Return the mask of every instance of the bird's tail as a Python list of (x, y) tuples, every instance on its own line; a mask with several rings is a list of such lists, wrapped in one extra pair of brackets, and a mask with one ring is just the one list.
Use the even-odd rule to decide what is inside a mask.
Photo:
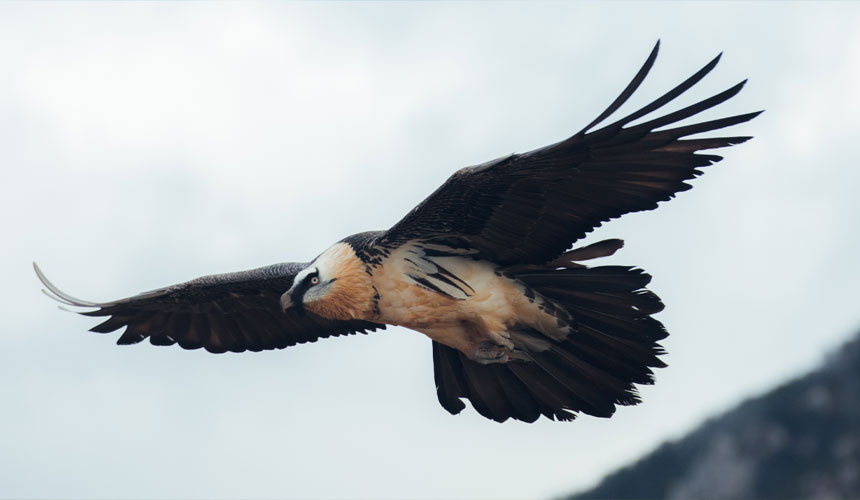
[(452, 414), (459, 413), (465, 406), (460, 398), (466, 398), (481, 415), (500, 422), (510, 418), (531, 422), (543, 415), (551, 419), (572, 420), (578, 412), (607, 418), (614, 413), (616, 405), (634, 405), (640, 401), (634, 384), (653, 384), (652, 368), (666, 366), (657, 357), (664, 353), (658, 341), (668, 336), (662, 324), (650, 316), (664, 308), (658, 296), (644, 288), (651, 279), (643, 270), (621, 266), (586, 267), (572, 262), (611, 254), (623, 245), (620, 240), (607, 240), (568, 253), (544, 266), (523, 266), (506, 270), (507, 274), (562, 308), (573, 318), (571, 333), (563, 340), (554, 340), (534, 330), (526, 329), (511, 337), (525, 360), (481, 365), (454, 349), (433, 341), (435, 377), (439, 402)]

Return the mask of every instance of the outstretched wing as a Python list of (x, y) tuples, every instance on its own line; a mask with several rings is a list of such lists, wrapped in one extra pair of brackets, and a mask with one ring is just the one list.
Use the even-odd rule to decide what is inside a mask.
[(279, 304), (279, 296), (291, 287), (295, 275), (308, 264), (282, 263), (241, 272), (206, 276), (194, 280), (111, 302), (97, 303), (77, 299), (64, 293), (49, 281), (34, 262), (35, 272), (47, 289), (44, 293), (65, 305), (96, 309), (81, 314), (88, 316), (111, 316), (107, 320), (92, 328), (93, 332), (106, 333), (127, 327), (118, 340), (117, 344), (136, 344), (148, 338), (153, 345), (170, 345), (178, 343), (184, 349), (204, 348), (213, 353), (252, 351), (284, 348), (298, 343), (313, 342), (320, 338), (385, 329), (384, 325), (363, 321), (336, 321), (325, 319), (308, 312), (301, 315), (294, 309), (283, 312)]
[(669, 103), (696, 84), (716, 66), (720, 55), (679, 85), (641, 109), (613, 123), (591, 131), (619, 108), (637, 89), (653, 65), (659, 48), (659, 41), (643, 66), (619, 97), (596, 119), (578, 133), (563, 141), (525, 154), (516, 154), (456, 172), (443, 185), (376, 241), (375, 245), (391, 249), (413, 239), (451, 241), (455, 246), (476, 249), (483, 258), (502, 264), (540, 264), (558, 256), (574, 242), (604, 222), (630, 212), (649, 210), (692, 186), (685, 182), (702, 173), (699, 168), (721, 161), (721, 156), (695, 153), (699, 151), (739, 144), (751, 138), (742, 136), (689, 139), (685, 137), (746, 122), (761, 112), (745, 114), (673, 128), (665, 128), (724, 102), (739, 92), (745, 81), (721, 93), (674, 112), (634, 125), (630, 124)]

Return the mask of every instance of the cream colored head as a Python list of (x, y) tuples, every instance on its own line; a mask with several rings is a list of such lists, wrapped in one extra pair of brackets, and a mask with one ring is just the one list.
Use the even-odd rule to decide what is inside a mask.
[(285, 310), (291, 307), (305, 309), (316, 315), (335, 320), (368, 319), (373, 310), (373, 301), (374, 293), (371, 279), (363, 262), (358, 258), (350, 245), (345, 243), (336, 243), (321, 254), (306, 268), (296, 275), (293, 285), (281, 298), (281, 304)]

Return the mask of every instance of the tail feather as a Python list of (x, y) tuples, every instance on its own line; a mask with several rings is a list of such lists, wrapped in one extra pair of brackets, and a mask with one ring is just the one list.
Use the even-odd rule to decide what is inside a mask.
[(460, 399), (465, 394), (470, 394), (462, 382), (465, 378), (462, 370), (462, 366), (457, 357), (459, 352), (451, 348), (433, 341), (434, 378), (437, 388), (437, 396), (441, 405), (451, 414), (457, 414), (465, 408), (465, 404)]
[(499, 380), (507, 398), (517, 413), (511, 414), (512, 418), (528, 422), (533, 422), (537, 420), (541, 414), (541, 406), (526, 386), (507, 366), (499, 364), (489, 365), (491, 370)]
[(665, 353), (660, 345), (652, 342), (639, 342), (609, 334), (589, 326), (579, 326), (579, 333), (586, 334), (576, 339), (578, 344), (590, 341), (592, 345), (611, 355), (620, 359), (630, 360), (643, 366), (643, 370), (648, 367), (662, 368), (667, 366), (657, 357)]
[(563, 366), (569, 365), (576, 366), (585, 377), (587, 381), (593, 384), (601, 391), (609, 391), (615, 393), (620, 393), (626, 391), (628, 382), (614, 375), (609, 371), (601, 367), (601, 363), (597, 362), (580, 352), (575, 355), (560, 346), (556, 346), (550, 351), (563, 361)]
[(614, 412), (613, 400), (606, 398), (606, 392), (599, 386), (590, 381), (588, 375), (592, 370), (592, 366), (584, 369), (582, 360), (576, 360), (572, 363), (566, 362), (551, 350), (540, 353), (530, 353), (531, 360), (547, 374), (562, 385), (577, 404), (577, 409), (593, 416), (606, 417), (611, 416)]
[[(619, 379), (642, 385), (649, 385), (653, 383), (653, 373), (649, 365), (654, 358), (653, 352), (648, 351), (644, 353), (639, 350), (631, 350), (633, 355), (628, 354), (624, 356), (618, 355), (626, 346), (616, 346), (616, 349), (607, 349), (605, 344), (590, 338), (584, 338), (577, 346), (579, 355), (594, 365), (603, 367), (606, 372), (614, 374)], [(661, 361), (659, 365), (654, 367), (665, 367)]]
[(500, 415), (514, 416), (516, 412), (504, 391), (500, 381), (493, 370), (488, 368), (484, 365), (472, 362), (463, 364), (464, 373), (466, 377), (466, 383), (472, 396), (470, 400), (474, 408), (480, 413), (488, 418), (495, 419)]
[(536, 272), (529, 272), (516, 275), (516, 278), (533, 288), (543, 291), (543, 289), (558, 291), (573, 290), (596, 292), (626, 292), (643, 288), (650, 282), (651, 276), (640, 269), (623, 266), (601, 266), (590, 268), (586, 267), (562, 269), (547, 269)]
[(629, 339), (637, 340), (644, 338), (655, 340), (663, 340), (668, 334), (660, 322), (648, 316), (636, 318), (632, 318), (604, 313), (581, 307), (570, 306), (568, 310), (573, 314), (578, 323), (588, 325), (603, 332)]
[[(553, 378), (548, 376), (543, 370), (534, 364), (519, 362), (514, 362), (506, 365), (511, 371), (528, 389), (535, 401), (541, 409), (541, 414), (551, 419), (566, 421), (575, 419), (577, 414), (567, 409), (573, 409), (579, 405), (563, 386)], [(473, 362), (464, 357), (463, 362)], [(502, 417), (502, 421), (506, 418)]]
[(587, 308), (595, 311), (623, 316), (640, 317), (649, 316), (663, 310), (664, 306), (661, 300), (654, 293), (647, 290), (632, 293), (624, 292), (620, 293), (612, 292), (598, 292), (571, 290), (544, 289), (541, 293), (552, 299), (576, 304), (581, 308)]
[[(469, 399), (476, 410), (483, 416), (501, 422), (511, 418), (532, 423), (541, 415), (558, 420), (573, 420), (579, 412), (600, 417), (610, 417), (618, 406), (637, 405), (640, 400), (635, 384), (645, 385), (653, 383), (653, 369), (666, 366), (658, 357), (665, 353), (658, 342), (668, 335), (663, 325), (651, 316), (664, 308), (658, 296), (644, 288), (652, 278), (639, 268), (614, 266), (557, 268), (558, 260), (542, 268), (531, 267), (513, 275), (534, 292), (548, 299), (573, 318), (572, 331), (565, 339), (555, 340), (536, 331), (511, 332), (511, 340), (523, 356), (505, 363), (483, 364), (472, 361), (458, 350), (433, 342), (437, 394), (440, 402), (451, 414), (459, 413), (465, 406), (461, 398)], [(603, 247), (610, 248), (617, 246), (614, 242)]]

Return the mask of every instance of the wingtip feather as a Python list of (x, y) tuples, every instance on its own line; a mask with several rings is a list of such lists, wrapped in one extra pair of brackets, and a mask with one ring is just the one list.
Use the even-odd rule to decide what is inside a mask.
[(656, 57), (656, 53), (659, 52), (660, 45), (661, 43), (661, 39), (658, 38), (652, 50), (652, 54)]
[(42, 292), (49, 297), (56, 301), (69, 306), (84, 307), (100, 307), (103, 305), (96, 303), (76, 298), (64, 292), (54, 285), (46, 276), (35, 262), (33, 262), (34, 271), (41, 282), (47, 289), (42, 289)]
[(611, 115), (627, 101), (635, 92), (644, 80), (652, 68), (659, 52), (660, 40), (658, 40), (645, 62), (640, 68), (635, 75), (622, 92), (601, 114), (585, 127), (572, 137), (578, 137), (584, 135), (591, 129), (599, 124)]

